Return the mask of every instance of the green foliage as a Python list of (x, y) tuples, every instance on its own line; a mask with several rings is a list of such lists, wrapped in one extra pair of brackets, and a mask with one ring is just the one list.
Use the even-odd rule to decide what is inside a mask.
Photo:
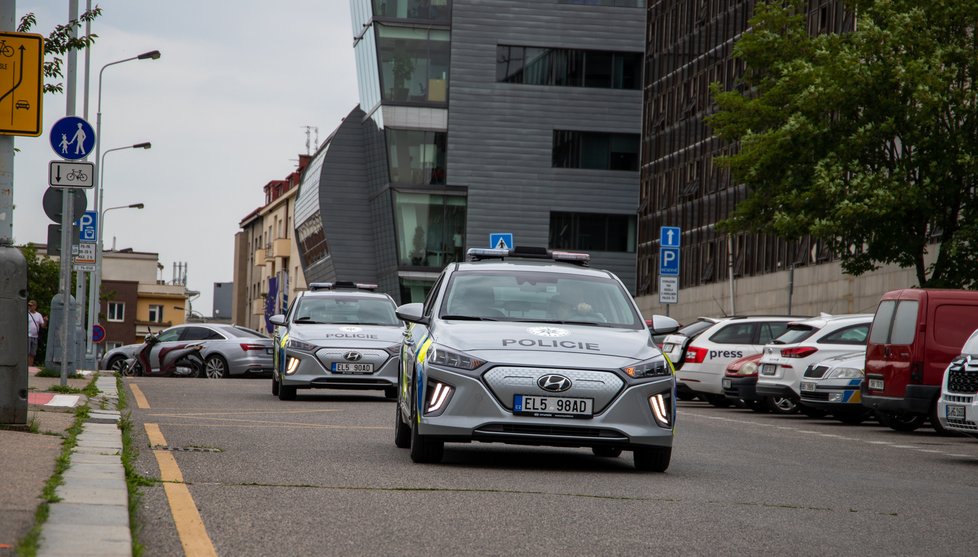
[[(730, 167), (735, 179), (749, 186), (750, 195), (721, 226), (725, 229), (773, 233), (792, 239), (808, 234), (824, 240), (838, 256), (846, 273), (859, 275), (890, 263), (914, 268), (920, 286), (978, 288), (978, 6), (974, 1), (854, 0), (845, 3), (858, 14), (855, 32), (812, 36), (806, 33), (806, 1), (758, 0), (750, 29), (735, 46), (734, 53), (748, 67), (742, 82), (729, 92), (713, 86), (718, 111), (707, 121), (720, 138), (739, 141), (740, 151), (717, 161)], [(941, 238), (937, 261), (929, 267), (923, 263), (930, 239)]]
[[(78, 19), (72, 20), (65, 24), (59, 24), (49, 33), (44, 42), (45, 60), (43, 67), (45, 81), (43, 87), (45, 93), (63, 93), (63, 84), (58, 81), (63, 77), (63, 57), (72, 50), (82, 50), (94, 44), (97, 34), (84, 35), (84, 24), (94, 20), (103, 13), (99, 5), (79, 15)], [(18, 26), (18, 32), (30, 32), (37, 22), (34, 13), (27, 13), (22, 17)], [(77, 33), (79, 37), (72, 37), (73, 33)]]

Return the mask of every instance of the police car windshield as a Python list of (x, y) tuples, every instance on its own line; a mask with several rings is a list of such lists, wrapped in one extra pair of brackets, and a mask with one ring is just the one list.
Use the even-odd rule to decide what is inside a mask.
[(305, 296), (298, 301), (293, 322), (301, 324), (352, 324), (363, 325), (396, 326), (400, 324), (396, 316), (393, 304), (384, 299), (352, 296), (332, 297), (321, 297)]
[(438, 315), (443, 319), (455, 319), (570, 324), (637, 329), (644, 327), (641, 317), (635, 309), (631, 298), (618, 282), (609, 277), (591, 276), (576, 274), (515, 269), (502, 271), (458, 271), (452, 275)]

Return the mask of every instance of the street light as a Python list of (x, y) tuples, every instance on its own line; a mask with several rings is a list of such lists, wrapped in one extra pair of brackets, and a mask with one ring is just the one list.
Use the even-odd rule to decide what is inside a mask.
[[(94, 358), (94, 343), (92, 337), (93, 328), (97, 318), (99, 289), (101, 280), (100, 267), (102, 243), (101, 239), (102, 235), (99, 231), (98, 250), (96, 254), (96, 266), (97, 280), (94, 276), (89, 289), (88, 321), (86, 345), (86, 357), (89, 361), (90, 366), (93, 370), (97, 364)], [(95, 159), (98, 164), (105, 158), (100, 159), (101, 127), (101, 120), (102, 80), (104, 71), (111, 66), (134, 60), (159, 59), (161, 55), (160, 51), (153, 50), (132, 57), (111, 62), (103, 65), (99, 72), (97, 105)], [(95, 196), (94, 211), (99, 214), (101, 203), (101, 179), (102, 169), (100, 163), (94, 168), (93, 179), (99, 186), (99, 193)], [(98, 231), (102, 223), (97, 223)], [(143, 148), (149, 148), (148, 142)]]

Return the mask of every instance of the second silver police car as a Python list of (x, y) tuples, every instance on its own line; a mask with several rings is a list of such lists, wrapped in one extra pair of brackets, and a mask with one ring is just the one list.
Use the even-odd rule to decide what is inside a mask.
[[(413, 324), (404, 344), (395, 421), (395, 445), (408, 449), (414, 462), (439, 462), (446, 442), (475, 441), (591, 448), (597, 456), (617, 457), (623, 450), (632, 451), (637, 469), (664, 472), (670, 462), (676, 416), (674, 399), (675, 383), (672, 367), (652, 340), (647, 326), (627, 290), (613, 273), (586, 267), (588, 255), (537, 250), (522, 254), (505, 250), (468, 250), (472, 261), (446, 266), (424, 303), (400, 305), (396, 315)], [(675, 320), (655, 315), (653, 332), (666, 333), (679, 329)]]

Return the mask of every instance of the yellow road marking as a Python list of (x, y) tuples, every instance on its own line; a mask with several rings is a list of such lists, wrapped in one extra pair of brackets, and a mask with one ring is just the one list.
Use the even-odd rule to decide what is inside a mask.
[[(204, 525), (195, 503), (185, 483), (181, 472), (172, 454), (163, 450), (152, 450), (160, 469), (161, 479), (164, 483), (164, 489), (185, 555), (192, 556), (218, 556)], [(146, 423), (145, 428), (151, 446), (168, 446), (158, 424)]]
[(138, 408), (143, 409), (149, 409), (150, 406), (146, 398), (139, 387), (135, 383), (130, 383), (129, 386), (135, 400)]

